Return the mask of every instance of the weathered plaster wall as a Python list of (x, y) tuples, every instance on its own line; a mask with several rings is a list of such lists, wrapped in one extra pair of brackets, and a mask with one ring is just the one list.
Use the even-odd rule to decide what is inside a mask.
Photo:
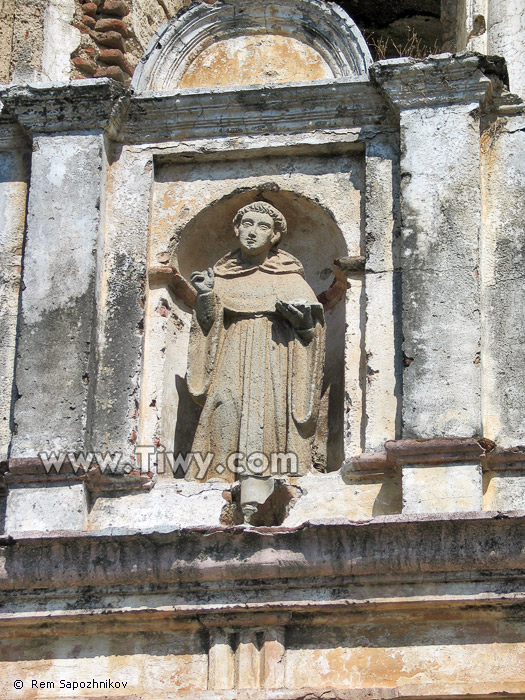
[(487, 27), (488, 27), (487, 54), (492, 55), (499, 55), (505, 58), (508, 66), (510, 87), (510, 91), (525, 97), (525, 6), (521, 0), (489, 0)]
[[(174, 17), (181, 8), (189, 6), (189, 0), (133, 0), (132, 7), (133, 5), (132, 24), (134, 33), (140, 45), (144, 51), (153, 35), (163, 22)], [(138, 61), (142, 54), (134, 58)]]
[(15, 20), (15, 0), (3, 0), (0, 4), (0, 83), (8, 83), (10, 79), (11, 53), (12, 48), (13, 32)]
[[(112, 698), (135, 696), (155, 698), (174, 690), (184, 693), (196, 688), (206, 688), (207, 674), (207, 656), (200, 630), (169, 629), (169, 625), (162, 630), (137, 630), (130, 634), (125, 633), (84, 635), (76, 634), (47, 639), (20, 637), (11, 639), (4, 651), (1, 664), (3, 681), (2, 697), (6, 700), (31, 700), (105, 697)], [(77, 678), (102, 681), (108, 679), (118, 684), (100, 690), (60, 687), (57, 678), (72, 682)], [(38, 679), (45, 686), (32, 690), (28, 679), (22, 692), (13, 689), (13, 680), (20, 676), (29, 679)], [(46, 688), (48, 681), (56, 685)]]
[[(235, 655), (228, 644), (220, 657), (217, 648), (220, 675), (214, 689), (209, 683), (207, 632), (195, 620), (186, 624), (187, 629), (169, 619), (144, 625), (146, 630), (135, 624), (112, 631), (84, 633), (76, 631), (53, 638), (51, 627), (44, 636), (13, 637), (2, 644), (2, 688), (5, 700), (36, 700), (65, 698), (122, 697), (137, 696), (144, 700), (184, 698), (298, 699), (302, 697), (318, 698), (313, 689), (326, 689), (324, 697), (339, 698), (335, 690), (366, 690), (369, 698), (385, 697), (377, 691), (393, 688), (410, 697), (451, 697), (479, 693), (482, 688), (511, 693), (519, 689), (523, 681), (524, 643), (522, 625), (508, 611), (478, 612), (477, 619), (443, 607), (439, 611), (446, 619), (430, 610), (409, 614), (340, 614), (328, 625), (311, 615), (288, 625), (282, 636), (284, 649), (272, 658), (270, 647), (265, 649), (266, 663), (259, 672), (259, 645), (275, 628), (247, 629), (239, 626), (231, 636), (239, 641)], [(58, 680), (105, 680), (109, 678), (122, 685), (106, 690), (60, 688)], [(38, 679), (44, 687), (14, 691), (12, 683), (17, 678)], [(233, 694), (220, 693), (221, 689), (238, 688)], [(490, 683), (478, 680), (485, 674), (490, 674)], [(55, 683), (55, 689), (45, 687), (48, 682)], [(233, 673), (228, 674), (228, 662)]]
[(101, 175), (103, 171), (104, 146), (102, 134), (39, 136), (34, 138), (23, 279), (26, 290), (22, 300), (17, 384), (20, 397), (16, 405), (15, 421), (18, 427), (13, 446), (13, 456), (30, 456), (44, 450), (83, 450), (87, 420), (87, 404), (94, 307), (96, 245), (100, 215)]
[(525, 431), (525, 400), (522, 388), (525, 381), (525, 348), (522, 341), (525, 330), (523, 311), (525, 284), (523, 272), (525, 263), (525, 224), (523, 200), (525, 185), (525, 118), (521, 109), (517, 114), (491, 119), (485, 126), (482, 142), (483, 156), (483, 216), (481, 269), (483, 342), (482, 353), (483, 383), (483, 433), (503, 446), (522, 444)]
[(28, 4), (25, 0), (15, 0), (14, 24), (12, 38), (10, 62), (10, 77), (12, 82), (23, 82), (39, 80), (42, 62), (42, 57), (44, 46), (44, 18), (48, 0), (36, 0)]
[(305, 80), (328, 79), (334, 77), (330, 68), (318, 53), (307, 45), (293, 38), (270, 34), (263, 36), (248, 36), (220, 41), (215, 43), (201, 53), (189, 67), (180, 83), (180, 88), (193, 88), (214, 86), (231, 85), (233, 80), (237, 85), (264, 84)]
[(21, 273), (29, 159), (25, 140), (20, 132), (10, 124), (0, 124), (0, 130), (7, 132), (0, 135), (0, 247), (2, 264), (0, 271), (0, 325), (2, 337), (0, 348), (0, 461), (7, 459), (11, 438), (12, 422), (11, 409), (15, 391), (14, 384), (14, 375), (16, 340), (19, 305), (20, 277)]

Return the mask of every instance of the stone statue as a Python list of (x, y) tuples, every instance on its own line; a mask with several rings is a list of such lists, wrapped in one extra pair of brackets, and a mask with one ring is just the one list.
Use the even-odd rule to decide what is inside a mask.
[[(222, 257), (212, 269), (192, 274), (191, 281), (197, 292), (190, 338), (188, 369), (188, 386), (193, 399), (203, 407), (192, 450), (203, 455), (214, 454), (204, 479), (216, 478), (231, 482), (241, 478), (241, 506), (247, 520), (273, 492), (274, 482), (271, 472), (272, 454), (291, 453), (297, 456), (294, 474), (304, 474), (312, 464), (310, 445), (315, 430), (324, 366), (325, 324), (323, 308), (305, 279), (301, 263), (292, 255), (276, 247), (287, 226), (284, 216), (269, 203), (257, 202), (239, 209), (232, 223), (241, 248)], [(237, 474), (229, 467), (235, 459), (242, 467)], [(190, 472), (187, 478), (195, 478), (195, 473)]]

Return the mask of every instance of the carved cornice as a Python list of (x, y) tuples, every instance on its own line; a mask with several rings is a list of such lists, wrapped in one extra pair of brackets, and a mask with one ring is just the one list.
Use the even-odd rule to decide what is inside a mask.
[(90, 492), (94, 494), (137, 491), (147, 491), (154, 487), (155, 476), (152, 472), (126, 471), (111, 474), (103, 473), (99, 467), (80, 468), (74, 469), (68, 456), (63, 462), (58, 473), (53, 467), (47, 471), (40, 457), (29, 457), (27, 458), (12, 458), (7, 462), (8, 468), (3, 474), (3, 481), (6, 486), (59, 485), (67, 485), (75, 483), (85, 483)]
[(82, 132), (103, 129), (115, 140), (126, 143), (154, 143), (162, 141), (249, 134), (304, 133), (326, 129), (362, 128), (369, 126), (393, 127), (394, 123), (388, 106), (381, 94), (367, 79), (356, 79), (280, 85), (269, 87), (250, 87), (153, 93), (135, 96), (120, 84), (108, 79), (90, 79), (65, 83), (0, 87), (0, 97), (11, 120), (16, 119), (30, 133)]
[(516, 446), (516, 447), (505, 449), (497, 447), (492, 451), (486, 454), (483, 461), (484, 469), (491, 471), (525, 471), (525, 446)]
[(378, 91), (365, 79), (342, 80), (280, 85), (269, 87), (248, 87), (144, 94), (132, 97), (118, 140), (125, 142), (136, 143), (249, 134), (298, 133), (327, 129), (359, 128), (369, 126), (395, 126), (388, 105)]
[[(477, 683), (467, 684), (467, 688), (458, 693), (458, 683), (450, 683), (432, 684), (432, 691), (429, 691), (428, 683), (414, 683), (388, 688), (383, 686), (349, 690), (334, 688), (332, 684), (322, 688), (304, 687), (297, 690), (259, 690), (213, 690), (201, 691), (193, 689), (189, 691), (162, 691), (162, 700), (259, 700), (263, 699), (268, 700), (523, 700), (522, 684), (514, 682), (504, 683), (481, 681)], [(129, 700), (134, 700), (135, 697), (128, 696)]]
[(382, 88), (396, 109), (403, 110), (417, 108), (478, 103), (483, 101), (492, 83), (491, 77), (499, 84), (507, 79), (504, 60), (471, 53), (456, 54), (443, 54), (432, 56), (424, 60), (409, 58), (390, 59), (375, 63), (370, 70), (371, 82)]
[[(69, 601), (90, 588), (92, 605), (99, 611), (107, 600), (114, 612), (141, 607), (146, 599), (148, 609), (170, 609), (174, 615), (292, 610), (298, 613), (344, 605), (345, 600), (360, 608), (380, 604), (417, 603), (417, 598), (456, 600), (499, 604), (511, 599), (517, 602), (525, 600), (525, 552), (523, 548), (525, 513), (506, 513), (504, 518), (495, 513), (455, 514), (450, 515), (384, 516), (365, 522), (308, 523), (300, 528), (243, 528), (195, 528), (168, 532), (134, 533), (129, 530), (94, 533), (37, 533), (0, 539), (0, 588), (3, 599), (13, 612), (26, 610), (47, 612), (59, 589), (61, 593), (54, 612), (67, 611)], [(294, 589), (293, 598), (275, 598), (276, 589)], [(230, 597), (235, 590), (235, 604)]]
[(398, 109), (428, 106), (480, 103), (493, 80), (501, 82), (502, 69), (498, 61), (470, 54), (454, 56), (446, 54), (419, 61), (412, 59), (395, 59), (374, 64), (371, 69), (371, 83), (366, 77), (259, 87), (255, 86), (134, 94), (118, 83), (107, 79), (81, 80), (65, 83), (2, 87), (0, 91), (9, 130), (13, 129), (15, 119), (30, 133), (60, 133), (105, 130), (112, 139), (124, 143), (150, 143), (246, 135), (295, 134), (329, 130), (380, 128), (388, 130), (397, 127), (391, 103)]
[(3, 103), (6, 111), (19, 122), (21, 126), (32, 134), (37, 133), (84, 132), (94, 130), (106, 130), (111, 134), (117, 129), (121, 114), (119, 103), (126, 91), (124, 87), (115, 81), (107, 79), (89, 79), (58, 83), (46, 83), (31, 85), (13, 85), (0, 88), (0, 99)]
[(391, 472), (403, 466), (418, 465), (452, 466), (457, 463), (478, 462), (487, 471), (525, 470), (525, 446), (518, 446), (507, 448), (497, 447), (494, 442), (486, 438), (444, 438), (392, 440), (385, 442), (385, 452), (364, 453), (349, 460), (342, 467), (342, 476), (350, 476), (354, 474), (381, 473)]

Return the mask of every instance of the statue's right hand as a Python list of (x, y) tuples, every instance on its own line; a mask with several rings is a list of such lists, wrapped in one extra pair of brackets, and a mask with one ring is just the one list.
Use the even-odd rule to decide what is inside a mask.
[(212, 291), (214, 286), (214, 273), (211, 267), (206, 270), (202, 271), (197, 271), (192, 273), (190, 279), (191, 283), (199, 294), (208, 293)]

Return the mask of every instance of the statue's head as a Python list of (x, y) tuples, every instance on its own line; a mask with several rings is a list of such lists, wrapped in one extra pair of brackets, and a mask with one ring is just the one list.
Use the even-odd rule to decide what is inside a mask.
[(255, 256), (269, 250), (279, 242), (281, 235), (286, 233), (287, 225), (284, 216), (273, 206), (265, 202), (255, 202), (240, 209), (235, 216), (233, 221), (235, 233), (239, 240), (243, 253), (248, 256)]

